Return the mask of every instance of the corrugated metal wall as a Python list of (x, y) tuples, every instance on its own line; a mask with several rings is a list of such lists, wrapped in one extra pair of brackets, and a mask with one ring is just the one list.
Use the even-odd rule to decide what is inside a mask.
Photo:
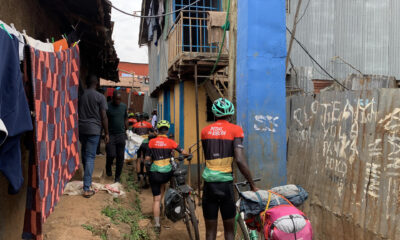
[(301, 185), (310, 193), (309, 197), (303, 209), (312, 222), (316, 238), (322, 240), (338, 239), (345, 240), (361, 239), (365, 240), (374, 239), (400, 239), (400, 178), (400, 112), (399, 89), (382, 89), (365, 92), (356, 91), (346, 92), (325, 92), (314, 97), (310, 96), (295, 96), (288, 99), (288, 126), (289, 132), (288, 155), (288, 182)]
[[(396, 0), (336, 0), (332, 1), (320, 0), (303, 0), (299, 16), (300, 20), (297, 25), (296, 37), (307, 49), (314, 58), (335, 78), (344, 79), (351, 73), (357, 73), (339, 59), (333, 60), (334, 56), (339, 56), (365, 74), (371, 74), (393, 76), (400, 80), (400, 41), (398, 41), (400, 34), (399, 24), (400, 20), (400, 1)], [(294, 42), (291, 57), (295, 67), (313, 67), (313, 79), (329, 79), (309, 58), (296, 42)], [(289, 0), (290, 11), (287, 15), (287, 25), (289, 29), (293, 29), (293, 21), (297, 5), (299, 0)], [(291, 34), (287, 33), (288, 40)]]
[[(154, 91), (159, 85), (166, 81), (168, 74), (168, 35), (169, 27), (172, 26), (173, 21), (173, 17), (169, 17), (164, 19), (170, 23), (164, 25), (164, 32), (157, 42), (157, 47), (155, 44), (157, 35), (154, 31), (153, 41), (149, 43), (148, 47), (149, 63), (149, 75), (150, 93)], [(171, 2), (170, 0), (165, 0), (167, 8), (165, 9), (172, 9)]]

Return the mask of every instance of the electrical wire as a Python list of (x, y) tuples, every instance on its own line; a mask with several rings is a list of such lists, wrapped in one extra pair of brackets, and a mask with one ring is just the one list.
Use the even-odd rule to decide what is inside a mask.
[(304, 46), (293, 34), (288, 28), (287, 26), (286, 29), (293, 37), (293, 38), (299, 45), (303, 50), (310, 58), (313, 62), (315, 62), (322, 71), (327, 74), (330, 78), (336, 82), (342, 87), (347, 90), (350, 90), (344, 86), (340, 81), (335, 78), (321, 66), (309, 52)]
[(307, 11), (310, 4), (311, 0), (309, 0), (302, 15), (298, 20), (296, 23), (297, 24), (300, 22), (305, 15)]
[[(194, 5), (200, 1), (201, 0), (196, 0), (196, 1), (177, 10), (173, 11), (163, 14), (151, 16), (141, 16), (134, 14), (129, 13), (122, 10), (116, 7), (110, 2), (108, 3), (111, 7), (120, 12), (129, 16), (141, 18), (157, 18), (165, 16), (174, 14), (175, 13), (190, 7)], [(132, 11), (135, 12), (142, 12), (140, 11)]]

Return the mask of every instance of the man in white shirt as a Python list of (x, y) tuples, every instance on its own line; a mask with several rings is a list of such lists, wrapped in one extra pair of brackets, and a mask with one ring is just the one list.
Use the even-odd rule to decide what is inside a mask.
[(156, 129), (157, 121), (157, 112), (155, 109), (152, 113), (152, 118), (151, 123), (154, 129), (155, 127)]

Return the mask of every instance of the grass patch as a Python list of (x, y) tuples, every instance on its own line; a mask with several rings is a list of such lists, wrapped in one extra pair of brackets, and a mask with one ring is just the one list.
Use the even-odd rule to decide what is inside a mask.
[(141, 229), (139, 226), (139, 221), (146, 218), (141, 211), (141, 204), (140, 199), (137, 193), (139, 188), (135, 181), (135, 177), (133, 173), (128, 173), (124, 172), (121, 176), (121, 182), (124, 186), (124, 187), (128, 192), (134, 190), (135, 192), (135, 198), (132, 202), (130, 207), (126, 207), (122, 206), (121, 201), (118, 197), (113, 199), (113, 204), (105, 207), (101, 213), (110, 218), (112, 223), (116, 225), (123, 223), (130, 225), (130, 234), (124, 234), (123, 239), (126, 240), (151, 240), (146, 229)]
[(121, 182), (124, 186), (128, 192), (134, 190), (139, 193), (140, 189), (138, 185), (135, 180), (135, 176), (132, 172), (130, 173), (123, 172), (121, 176)]
[(91, 225), (87, 224), (82, 224), (81, 226), (85, 229), (91, 232), (92, 232), (93, 235), (100, 236), (102, 240), (106, 240), (108, 239), (107, 237), (106, 230), (101, 228), (95, 227)]

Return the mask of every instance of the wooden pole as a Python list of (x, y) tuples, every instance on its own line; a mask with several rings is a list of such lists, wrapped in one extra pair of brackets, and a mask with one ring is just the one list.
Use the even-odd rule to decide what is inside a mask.
[(195, 99), (196, 119), (196, 134), (197, 154), (197, 168), (198, 192), (198, 201), (199, 205), (201, 202), (200, 185), (201, 187), (200, 179), (201, 181), (200, 174), (200, 152), (199, 125), (199, 111), (198, 100), (199, 102), (198, 95), (198, 81), (197, 70), (198, 72), (197, 65), (197, 61), (195, 64), (194, 74), (195, 82)]
[(297, 24), (297, 20), (299, 12), (301, 6), (302, 0), (299, 0), (296, 11), (293, 26), (293, 28), (289, 45), (288, 50), (287, 56), (286, 59), (286, 63), (285, 74), (286, 74), (288, 66), (290, 56), (296, 31)]

